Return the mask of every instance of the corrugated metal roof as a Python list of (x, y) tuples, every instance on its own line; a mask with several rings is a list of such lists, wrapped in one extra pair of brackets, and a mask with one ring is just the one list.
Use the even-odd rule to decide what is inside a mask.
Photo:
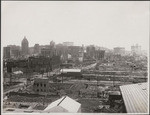
[(137, 84), (128, 85), (120, 86), (120, 87), (124, 102), (126, 107), (127, 113), (147, 113), (148, 111), (148, 84), (146, 83), (139, 83)]
[(81, 69), (61, 69), (60, 72), (64, 73), (71, 72), (81, 72)]
[(54, 107), (59, 106), (68, 111), (69, 112), (74, 112), (72, 113), (77, 112), (78, 112), (79, 108), (80, 110), (81, 104), (79, 103), (67, 96), (63, 96), (63, 97), (53, 102), (49, 105), (48, 105), (47, 109), (46, 107), (44, 111), (47, 111), (53, 108)]
[(44, 109), (44, 111), (46, 111), (58, 105), (60, 102), (64, 97), (61, 98), (53, 102)]

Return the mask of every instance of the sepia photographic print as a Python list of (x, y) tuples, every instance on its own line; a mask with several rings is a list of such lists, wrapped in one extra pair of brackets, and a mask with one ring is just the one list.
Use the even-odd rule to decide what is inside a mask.
[(149, 112), (149, 39), (149, 17), (150, 1), (2, 1), (1, 4), (1, 83), (1, 108), (2, 114), (44, 114), (58, 113), (63, 114), (68, 113), (73, 114), (80, 113), (84, 114), (88, 113), (95, 114), (107, 113), (126, 114), (148, 114)]

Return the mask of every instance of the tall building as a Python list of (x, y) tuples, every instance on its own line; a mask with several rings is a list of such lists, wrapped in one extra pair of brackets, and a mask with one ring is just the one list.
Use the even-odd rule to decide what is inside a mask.
[(41, 55), (45, 57), (52, 57), (52, 50), (47, 48), (42, 48), (41, 51)]
[(50, 43), (50, 49), (54, 49), (55, 47), (55, 43), (56, 42), (52, 41)]
[(114, 54), (117, 55), (125, 55), (125, 48), (123, 47), (115, 47), (114, 50)]
[(82, 62), (83, 62), (84, 56), (84, 46), (83, 44), (79, 52), (79, 61)]
[(57, 53), (55, 43), (56, 42), (52, 41), (51, 40), (50, 45), (47, 45), (43, 47), (41, 47), (41, 55), (47, 57), (52, 57), (57, 55)]
[(18, 58), (20, 55), (20, 50), (18, 49), (12, 49), (11, 52), (11, 57)]
[(95, 58), (99, 60), (103, 60), (105, 56), (105, 50), (96, 50), (95, 53)]
[(30, 56), (34, 54), (34, 47), (29, 47), (28, 49), (28, 53)]
[(22, 41), (21, 45), (22, 55), (24, 55), (24, 56), (29, 54), (29, 44), (27, 39), (26, 38), (25, 36), (24, 39)]
[(131, 46), (131, 53), (134, 54), (141, 54), (141, 46), (140, 46), (137, 44), (134, 46), (135, 45)]
[(90, 58), (94, 59), (95, 57), (95, 49), (94, 45), (89, 45), (91, 46), (87, 46), (86, 51), (88, 59), (89, 58)]
[(78, 54), (81, 49), (81, 46), (69, 46), (68, 49), (68, 53), (72, 55), (72, 57), (76, 58), (76, 56), (77, 58), (79, 54)]
[(50, 44), (51, 55), (53, 56), (56, 55), (56, 46), (54, 41), (51, 41)]
[[(61, 56), (61, 60), (64, 62), (66, 62), (68, 59), (68, 54), (71, 54), (68, 52), (68, 48), (69, 47), (65, 46), (61, 45), (63, 46), (59, 46), (59, 50), (56, 50), (60, 52)], [(60, 50), (60, 48), (61, 48), (61, 49)]]
[(40, 48), (39, 44), (35, 44), (34, 47), (34, 54), (39, 54), (40, 52)]
[(63, 42), (63, 45), (66, 46), (73, 46), (75, 44), (72, 42)]
[(57, 44), (56, 47), (57, 55), (62, 55), (64, 50), (64, 46), (61, 44)]
[(20, 55), (20, 46), (12, 45), (8, 45), (9, 48), (10, 46), (10, 56), (13, 58), (18, 58)]
[(4, 47), (3, 50), (3, 58), (6, 58), (4, 59), (9, 58), (10, 58), (10, 47)]

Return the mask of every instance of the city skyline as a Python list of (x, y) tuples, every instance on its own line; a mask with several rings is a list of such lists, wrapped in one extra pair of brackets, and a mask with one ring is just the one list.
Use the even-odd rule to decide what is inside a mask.
[(78, 1), (70, 2), (26, 2), (28, 1), (20, 2), (4, 2), (3, 0), (2, 5), (2, 46), (13, 45), (17, 45), (21, 46), (21, 42), (25, 35), (29, 42), (29, 47), (33, 46), (37, 43), (41, 45), (45, 45), (49, 44), (53, 40), (56, 44), (61, 43), (68, 41), (70, 42), (74, 42), (74, 45), (95, 45), (112, 49), (115, 47), (125, 47), (126, 50), (131, 50), (131, 46), (138, 44), (142, 46), (142, 50), (148, 50), (149, 42), (149, 6), (148, 2), (116, 2), (76, 2)]
[[(132, 45), (130, 50), (127, 50), (124, 48), (126, 47), (118, 46), (117, 46), (112, 49), (108, 49), (110, 48), (100, 46), (93, 44), (89, 44), (85, 46), (84, 44), (80, 45), (75, 45), (77, 44), (74, 45), (74, 42), (67, 41), (60, 43), (58, 43), (56, 45), (55, 41), (53, 41), (53, 40), (49, 42), (49, 44), (42, 44), (36, 43), (32, 46), (29, 46), (29, 48), (32, 48), (36, 46), (34, 45), (45, 46), (49, 45), (50, 46), (50, 43), (53, 42), (54, 42), (56, 46), (57, 45), (61, 44), (65, 46), (69, 46), (65, 43), (69, 43), (70, 44), (71, 42), (71, 46), (83, 46), (86, 47), (91, 46), (98, 47), (103, 49), (104, 48), (111, 50), (114, 50), (116, 48), (123, 48), (124, 49), (127, 51), (132, 51), (132, 47), (140, 46), (138, 47), (140, 47), (142, 51), (146, 51), (148, 50), (143, 50), (140, 44), (134, 44)], [(20, 47), (21, 49), (22, 45), (22, 41), (27, 37), (25, 35), (24, 37), (21, 41), (21, 45), (11, 44), (9, 44), (5, 46), (2, 47), (4, 48), (5, 47), (9, 47), (13, 46)], [(29, 42), (28, 39), (26, 40)], [(29, 44), (30, 43), (28, 43), (28, 44)]]
[(2, 1), (2, 18), (1, 55), (1, 67), (2, 105), (2, 113), (6, 114), (11, 113), (47, 113), (99, 113), (117, 113), (122, 114), (139, 113), (141, 114), (148, 113), (149, 95), (149, 64), (149, 17), (150, 1), (66, 1)]

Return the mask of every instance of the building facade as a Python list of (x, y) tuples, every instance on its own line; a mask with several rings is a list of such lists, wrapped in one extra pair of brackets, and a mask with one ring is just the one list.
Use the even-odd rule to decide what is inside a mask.
[(9, 48), (10, 46), (10, 54), (11, 58), (18, 58), (20, 55), (21, 51), (20, 50), (20, 46), (12, 45), (8, 45)]
[(135, 45), (131, 46), (131, 52), (133, 55), (137, 54), (141, 54), (141, 46), (137, 44), (134, 46)]
[(29, 54), (29, 43), (27, 39), (26, 38), (25, 36), (23, 40), (22, 39), (21, 47), (22, 55), (25, 56)]
[(35, 44), (34, 47), (34, 54), (39, 54), (40, 52), (40, 48), (39, 44)]
[(41, 55), (45, 57), (52, 57), (53, 55), (53, 51), (51, 49), (47, 48), (42, 48), (41, 51)]
[(115, 47), (114, 50), (114, 54), (117, 55), (121, 55), (121, 56), (125, 55), (125, 48), (123, 47)]
[(86, 50), (87, 58), (89, 58), (94, 59), (95, 57), (95, 47), (92, 45), (88, 46), (87, 46)]
[(12, 49), (11, 52), (11, 57), (16, 58), (20, 57), (20, 50), (18, 49)]
[(96, 50), (95, 53), (95, 58), (99, 60), (103, 60), (105, 57), (105, 50)]
[(5, 59), (10, 58), (10, 47), (4, 47), (3, 50), (3, 58)]
[(63, 45), (66, 46), (73, 46), (75, 44), (72, 42), (63, 42)]
[(40, 93), (44, 94), (43, 93), (47, 94), (49, 91), (49, 82), (48, 78), (35, 78), (34, 81), (33, 86), (33, 90), (35, 93), (42, 94)]

